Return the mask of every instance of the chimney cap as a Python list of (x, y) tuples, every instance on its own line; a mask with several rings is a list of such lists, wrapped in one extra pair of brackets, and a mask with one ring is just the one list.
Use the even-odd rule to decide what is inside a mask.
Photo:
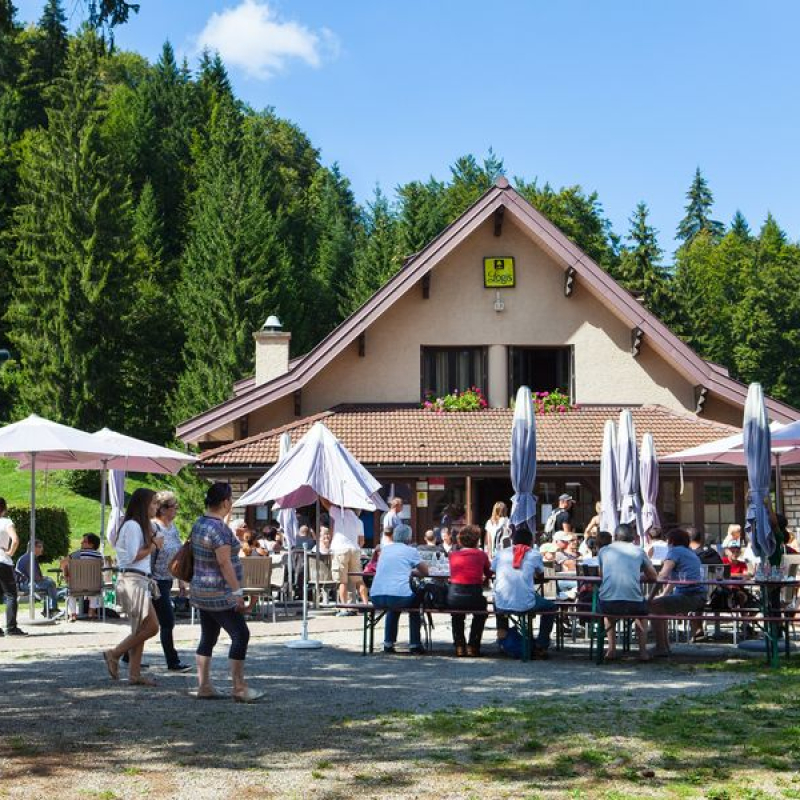
[(267, 319), (262, 327), (262, 331), (279, 331), (283, 328), (282, 324), (276, 315), (270, 315)]

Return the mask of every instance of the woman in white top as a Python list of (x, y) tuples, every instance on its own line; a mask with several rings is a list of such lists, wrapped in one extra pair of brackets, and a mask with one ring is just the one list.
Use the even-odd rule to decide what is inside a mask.
[(485, 525), (485, 544), (484, 548), (491, 559), (498, 548), (499, 542), (499, 537), (502, 536), (502, 530), (508, 527), (507, 507), (504, 502), (499, 501), (494, 504), (491, 517), (487, 521)]
[(116, 680), (119, 676), (119, 661), (125, 653), (129, 653), (129, 683), (133, 685), (154, 686), (156, 681), (140, 675), (142, 655), (145, 641), (158, 633), (159, 627), (156, 612), (151, 597), (151, 561), (153, 554), (164, 545), (164, 536), (153, 536), (151, 521), (157, 510), (156, 493), (148, 489), (138, 488), (132, 495), (127, 508), (123, 524), (116, 537), (115, 548), (117, 556), (118, 574), (116, 587), (117, 601), (129, 618), (132, 632), (113, 649), (104, 651), (104, 657), (110, 677)]

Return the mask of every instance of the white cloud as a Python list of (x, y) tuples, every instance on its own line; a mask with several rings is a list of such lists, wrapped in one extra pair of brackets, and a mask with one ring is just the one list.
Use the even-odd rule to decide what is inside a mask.
[(218, 52), (227, 65), (238, 67), (251, 77), (266, 79), (285, 69), (290, 60), (297, 59), (317, 69), (325, 59), (335, 57), (338, 52), (338, 40), (330, 30), (323, 28), (316, 32), (296, 22), (280, 20), (268, 3), (261, 0), (243, 0), (238, 6), (213, 13), (196, 40), (198, 51), (206, 48)]

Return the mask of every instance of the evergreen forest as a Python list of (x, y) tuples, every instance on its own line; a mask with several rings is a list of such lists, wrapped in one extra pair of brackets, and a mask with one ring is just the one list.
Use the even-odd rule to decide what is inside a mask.
[[(0, 369), (0, 419), (7, 422), (32, 412), (91, 431), (104, 426), (157, 442), (172, 440), (176, 423), (228, 398), (233, 382), (253, 372), (253, 333), (274, 313), (292, 333), (292, 356), (304, 354), (358, 307), (412, 255), (470, 206), (506, 170), (498, 154), (460, 156), (450, 167), (448, 180), (418, 179), (387, 192), (378, 187), (366, 205), (357, 204), (347, 178), (336, 165), (326, 166), (305, 132), (270, 108), (255, 110), (235, 96), (222, 59), (207, 51), (196, 63), (178, 62), (168, 42), (154, 65), (136, 53), (117, 50), (107, 30), (90, 24), (68, 34), (61, 0), (46, 0), (38, 25), (21, 26), (10, 0), (0, 0), (0, 275), (5, 289), (0, 344), (11, 356)], [(676, 233), (681, 246), (672, 255), (661, 252), (645, 201), (632, 210), (628, 231), (614, 231), (595, 192), (509, 176), (516, 189), (704, 357), (723, 365), (740, 381), (760, 381), (768, 393), (800, 408), (800, 248), (771, 216), (751, 227), (740, 213), (727, 223), (714, 219), (713, 194), (701, 171), (688, 165), (686, 211)]]

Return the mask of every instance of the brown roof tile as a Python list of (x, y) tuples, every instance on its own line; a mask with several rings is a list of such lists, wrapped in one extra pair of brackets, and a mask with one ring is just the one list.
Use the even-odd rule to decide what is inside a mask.
[[(513, 413), (510, 409), (489, 409), (478, 412), (435, 413), (414, 406), (342, 406), (207, 452), (200, 458), (203, 466), (271, 465), (278, 459), (280, 435), (290, 430), (293, 443), (297, 441), (320, 419), (361, 462), (368, 466), (469, 464), (502, 465), (509, 463), (510, 438)], [(618, 420), (620, 406), (588, 406), (563, 414), (537, 415), (537, 460), (541, 463), (599, 463), (605, 420)], [(663, 455), (718, 439), (739, 431), (731, 426), (677, 413), (659, 405), (631, 408), (639, 442), (646, 431), (653, 435), (658, 455)]]

